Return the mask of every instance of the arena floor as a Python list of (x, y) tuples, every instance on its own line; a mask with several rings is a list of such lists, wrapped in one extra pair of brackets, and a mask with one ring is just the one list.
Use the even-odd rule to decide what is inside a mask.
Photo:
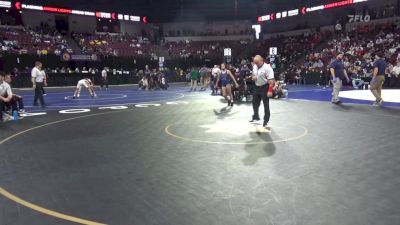
[[(370, 101), (363, 99), (342, 99), (346, 104), (339, 106), (328, 103), (330, 94), (328, 89), (306, 86), (291, 87), (288, 100), (271, 100), (271, 131), (247, 123), (252, 113), (251, 104), (239, 104), (227, 109), (221, 98), (204, 92), (190, 93), (187, 86), (177, 85), (167, 91), (140, 92), (131, 87), (113, 87), (109, 92), (98, 92), (99, 98), (91, 99), (85, 95), (79, 100), (70, 99), (73, 89), (49, 89), (46, 99), (49, 106), (45, 111), (38, 108), (28, 108), (29, 113), (24, 119), (0, 124), (0, 225), (104, 224), (119, 225), (181, 225), (306, 224), (359, 225), (398, 224), (400, 220), (400, 128), (400, 102), (385, 103), (385, 107), (372, 107)], [(31, 96), (25, 96), (26, 103), (30, 104)]]

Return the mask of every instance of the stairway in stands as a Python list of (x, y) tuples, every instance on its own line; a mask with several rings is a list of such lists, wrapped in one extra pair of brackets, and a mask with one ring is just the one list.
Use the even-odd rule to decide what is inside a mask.
[(257, 43), (260, 40), (256, 40), (256, 41), (250, 43), (246, 45), (243, 45), (240, 52), (234, 57), (237, 59), (249, 59), (249, 56), (252, 57), (252, 53), (254, 53), (256, 49)]
[(167, 60), (171, 58), (169, 54), (167, 49), (166, 48), (159, 45), (155, 45), (155, 52), (158, 57), (164, 57), (166, 61)]
[(73, 50), (74, 53), (79, 53), (81, 52), (81, 48), (75, 40), (69, 35), (65, 35), (64, 37), (67, 42), (69, 47)]
[(328, 42), (332, 39), (332, 35), (331, 35), (324, 37), (324, 39), (313, 49), (315, 50), (310, 51), (305, 55), (303, 55), (296, 60), (294, 64), (297, 65), (301, 65), (303, 64), (305, 60), (307, 55), (311, 53), (315, 53), (322, 52), (323, 49), (328, 47)]

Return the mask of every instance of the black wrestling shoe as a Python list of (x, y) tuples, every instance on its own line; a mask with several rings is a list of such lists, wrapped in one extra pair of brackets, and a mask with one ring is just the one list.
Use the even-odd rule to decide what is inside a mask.
[(269, 123), (264, 121), (263, 123), (263, 127), (267, 129), (269, 129), (268, 124)]
[(230, 106), (233, 107), (234, 106), (234, 102), (232, 101), (231, 100)]
[(335, 104), (338, 105), (343, 103), (340, 101), (335, 101), (337, 102), (332, 102), (332, 104)]

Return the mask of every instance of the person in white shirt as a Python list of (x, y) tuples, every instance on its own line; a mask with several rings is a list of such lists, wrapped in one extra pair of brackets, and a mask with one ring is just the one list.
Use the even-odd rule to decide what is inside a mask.
[(395, 76), (396, 77), (398, 77), (400, 74), (400, 62), (397, 62), (396, 66), (393, 67), (391, 71), (391, 74)]
[(275, 82), (274, 77), (274, 72), (272, 68), (269, 64), (266, 64), (263, 57), (259, 55), (254, 57), (253, 75), (252, 78), (255, 82), (253, 93), (253, 99), (252, 104), (254, 113), (252, 117), (251, 123), (257, 123), (260, 121), (259, 112), (259, 107), (261, 103), (261, 99), (263, 101), (264, 109), (264, 120), (263, 127), (267, 128), (268, 123), (270, 119), (270, 115), (269, 98), (272, 97)]
[(82, 72), (84, 74), (89, 73), (89, 71), (85, 68), (87, 67), (83, 67)]
[(367, 44), (367, 48), (371, 48), (374, 47), (374, 44), (372, 40)]
[(219, 65), (215, 65), (211, 72), (211, 87), (212, 91), (211, 95), (213, 95), (217, 94), (218, 90), (218, 86), (217, 81), (218, 78), (221, 73), (221, 71), (219, 67), (217, 66)]
[(338, 21), (336, 25), (335, 24), (335, 28), (336, 38), (340, 40), (340, 39), (342, 32), (342, 26), (339, 21)]
[[(11, 82), (12, 84), (12, 79), (10, 74), (7, 74), (5, 77), (4, 81), (10, 86), (10, 89), (12, 93), (12, 97), (10, 101), (5, 105), (9, 106), (12, 110), (13, 111), (17, 111), (20, 113), (25, 113), (23, 98), (22, 96), (14, 94), (12, 91)], [(6, 95), (8, 98), (8, 93)]]
[(383, 39), (380, 37), (376, 40), (376, 44), (379, 45), (383, 43)]
[(92, 81), (88, 78), (86, 78), (78, 81), (76, 89), (74, 93), (73, 99), (79, 98), (82, 87), (84, 87), (88, 89), (90, 94), (92, 98), (97, 97), (97, 96), (94, 90), (94, 85)]
[(42, 90), (43, 96), (46, 96), (47, 95), (45, 90), (44, 87), (47, 87), (47, 75), (44, 69), (42, 67), (41, 73), (42, 71), (42, 74), (44, 77)]
[(101, 73), (102, 81), (100, 87), (101, 85), (101, 90), (105, 85), (107, 91), (109, 89), (108, 84), (108, 80), (107, 69), (108, 68), (104, 67)]
[(45, 73), (44, 73), (41, 71), (42, 67), (42, 63), (38, 61), (36, 63), (35, 61), (35, 66), (32, 70), (31, 72), (31, 76), (33, 87), (33, 88), (35, 91), (34, 101), (33, 104), (34, 106), (38, 106), (38, 99), (43, 109), (45, 106), (45, 104), (43, 96), (43, 88), (45, 80)]
[(5, 110), (5, 104), (11, 101), (12, 97), (12, 93), (11, 88), (9, 84), (5, 82), (5, 73), (1, 71), (0, 72), (0, 121), (3, 121), (3, 114)]
[(399, 77), (400, 73), (400, 61), (397, 61), (396, 65), (391, 69), (390, 74), (390, 87), (395, 87), (399, 85), (400, 85), (400, 80), (399, 82), (400, 75)]

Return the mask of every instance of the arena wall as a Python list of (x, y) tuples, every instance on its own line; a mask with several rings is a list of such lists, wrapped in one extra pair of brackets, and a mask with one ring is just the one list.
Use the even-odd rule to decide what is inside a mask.
[(244, 40), (253, 40), (253, 35), (230, 35), (228, 36), (192, 36), (172, 37), (165, 37), (165, 41), (168, 42), (176, 42), (188, 40), (193, 41), (230, 41), (237, 40), (235, 41)]
[[(95, 17), (84, 16), (78, 15), (68, 15), (69, 30), (74, 32), (83, 33), (92, 33), (96, 31), (97, 21)], [(34, 28), (40, 26), (41, 23), (46, 23), (53, 27), (55, 26), (55, 18), (57, 14), (40, 12), (40, 11), (29, 10), (25, 10), (22, 14), (22, 19), (25, 25)], [(135, 22), (120, 21), (121, 33), (136, 34), (140, 35), (143, 29), (149, 32), (152, 26), (147, 24)]]
[(38, 27), (43, 22), (48, 24), (53, 27), (55, 26), (55, 15), (57, 14), (44, 13), (40, 11), (26, 10), (25, 9), (22, 13), (22, 20), (25, 26), (28, 26), (32, 28)]
[(97, 19), (93, 17), (74, 15), (70, 15), (68, 19), (69, 19), (69, 25), (70, 31), (76, 32), (79, 33), (91, 33), (95, 32), (97, 23), (96, 20)]
[[(181, 36), (192, 36), (190, 35), (183, 35), (184, 30), (192, 31), (196, 33), (218, 33), (222, 36), (226, 34), (226, 31), (230, 35), (240, 35), (240, 31), (245, 32), (246, 30), (251, 31), (251, 27), (252, 23), (248, 20), (244, 20), (242, 21), (228, 21), (206, 22), (188, 22), (166, 23), (162, 24), (163, 31), (165, 36), (178, 36), (177, 33), (178, 30)], [(170, 31), (175, 33), (175, 35), (169, 35)], [(196, 36), (198, 35), (193, 35)]]

